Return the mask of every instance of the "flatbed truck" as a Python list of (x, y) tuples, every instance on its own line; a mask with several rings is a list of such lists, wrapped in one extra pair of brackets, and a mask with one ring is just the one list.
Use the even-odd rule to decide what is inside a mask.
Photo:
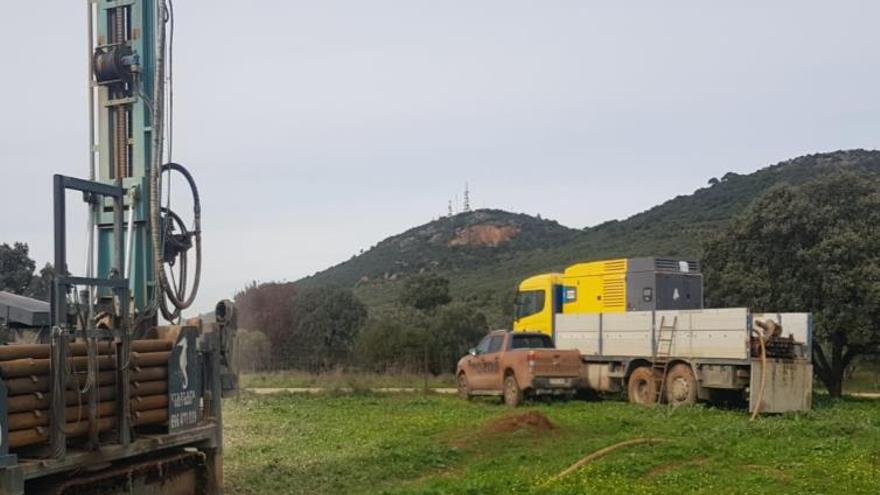
[(590, 262), (572, 266), (563, 273), (543, 274), (525, 280), (519, 286), (514, 332), (541, 332), (552, 337), (558, 349), (576, 349), (582, 354), (582, 386), (595, 391), (624, 391), (631, 402), (643, 404), (666, 403), (678, 405), (713, 399), (740, 399), (748, 401), (749, 409), (770, 413), (810, 410), (812, 401), (812, 315), (808, 313), (753, 313), (747, 308), (703, 308), (702, 279), (697, 262), (670, 258), (639, 258)]

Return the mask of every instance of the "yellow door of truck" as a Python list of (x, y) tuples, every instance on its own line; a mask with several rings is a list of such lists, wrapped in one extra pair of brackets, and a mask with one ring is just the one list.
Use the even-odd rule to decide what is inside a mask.
[(539, 332), (544, 333), (552, 337), (554, 328), (554, 316), (561, 307), (561, 288), (562, 274), (552, 273), (531, 277), (523, 281), (520, 285), (517, 293), (515, 311), (514, 331), (520, 331)]

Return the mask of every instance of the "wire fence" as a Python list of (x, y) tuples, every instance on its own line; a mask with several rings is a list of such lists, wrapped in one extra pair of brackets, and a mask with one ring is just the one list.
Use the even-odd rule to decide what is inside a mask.
[(454, 366), (442, 366), (438, 368), (435, 357), (424, 347), (399, 349), (378, 355), (362, 355), (352, 348), (333, 347), (314, 347), (310, 348), (289, 346), (285, 349), (272, 346), (268, 341), (237, 338), (235, 347), (236, 363), (239, 370), (244, 373), (270, 373), (290, 371), (299, 371), (318, 374), (334, 371), (399, 374), (400, 373), (435, 375), (454, 371)]

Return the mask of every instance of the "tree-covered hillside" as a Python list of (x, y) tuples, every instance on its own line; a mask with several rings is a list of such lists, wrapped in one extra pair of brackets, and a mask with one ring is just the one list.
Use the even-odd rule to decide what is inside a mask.
[(556, 222), (504, 211), (484, 209), (442, 218), (387, 239), (358, 256), (300, 281), (304, 286), (327, 285), (355, 286), (380, 284), (387, 281), (393, 281), (411, 274), (426, 272), (445, 272), (467, 270), (516, 258), (523, 253), (571, 242), (579, 233)]
[(533, 274), (561, 269), (574, 262), (613, 257), (663, 255), (700, 258), (702, 243), (723, 229), (757, 197), (778, 184), (794, 184), (842, 170), (880, 174), (880, 151), (851, 150), (804, 156), (776, 164), (750, 174), (729, 173), (722, 177), (710, 179), (707, 186), (689, 195), (682, 195), (624, 220), (615, 220), (581, 230), (572, 230), (552, 221), (495, 210), (480, 210), (434, 221), (383, 241), (362, 255), (298, 282), (302, 285), (338, 285), (356, 288), (356, 293), (372, 311), (380, 311), (395, 299), (401, 280), (415, 273), (430, 271), (449, 278), (454, 299), (474, 301), (485, 309), (492, 325), (507, 326), (511, 292), (519, 280)]

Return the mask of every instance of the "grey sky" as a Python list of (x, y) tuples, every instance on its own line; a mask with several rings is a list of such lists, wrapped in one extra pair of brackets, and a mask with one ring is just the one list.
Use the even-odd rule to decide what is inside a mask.
[[(686, 194), (728, 171), (746, 172), (805, 153), (880, 145), (880, 39), (878, 2), (721, 2), (459, 1), (177, 1), (175, 159), (192, 168), (203, 192), (206, 267), (200, 310), (252, 280), (295, 279), (346, 259), (389, 235), (437, 217), (468, 180), (475, 205), (541, 214), (576, 228), (625, 217), (679, 194)], [(0, 21), (0, 56), (5, 63), (0, 85), (0, 242), (27, 241), (41, 264), (51, 253), (50, 183), (53, 172), (86, 176), (86, 98), (85, 1), (67, 0), (45, 3), (9, 2)], [(82, 249), (78, 238), (71, 250), (73, 260)]]

